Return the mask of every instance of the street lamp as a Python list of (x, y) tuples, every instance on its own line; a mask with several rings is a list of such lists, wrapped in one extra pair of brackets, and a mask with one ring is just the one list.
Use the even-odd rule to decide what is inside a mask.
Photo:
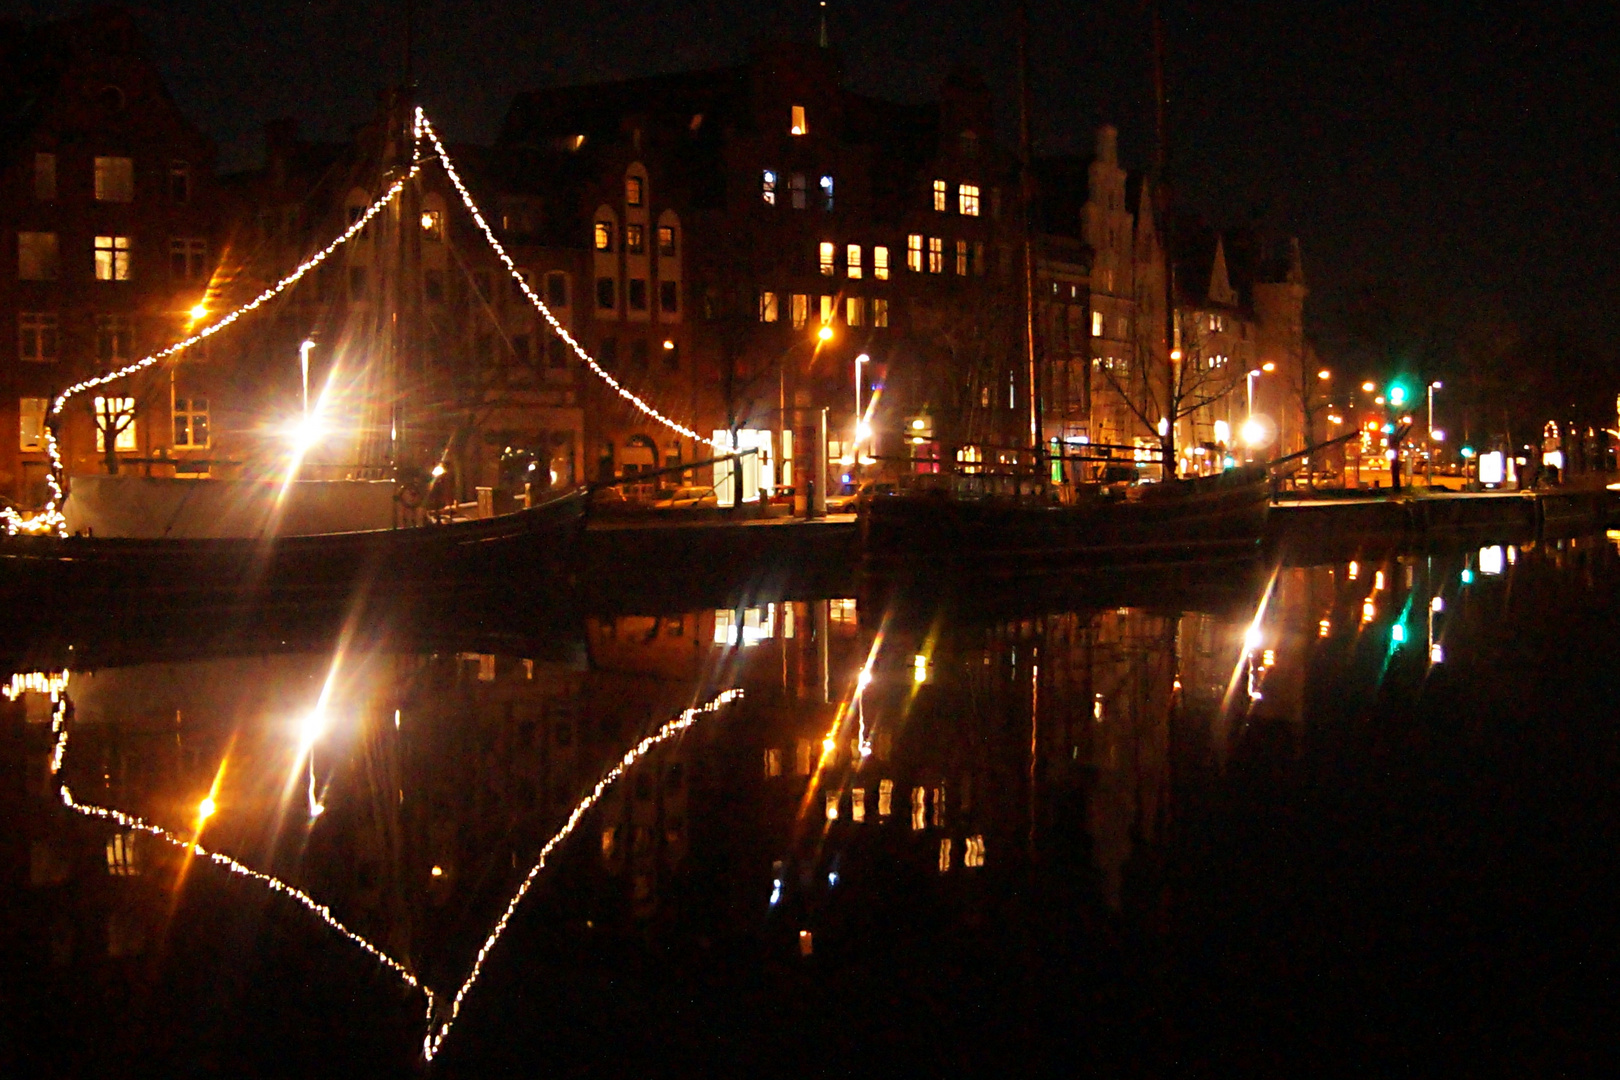
[(1436, 433), (1434, 426), (1434, 396), (1435, 390), (1443, 388), (1441, 380), (1434, 380), (1428, 384), (1427, 389), (1428, 426), (1429, 434), (1428, 460), (1426, 470), (1426, 481), (1432, 488), (1432, 474), (1433, 458), (1435, 449), (1434, 444), (1443, 438), (1443, 433)]
[(864, 352), (855, 357), (854, 375), (855, 379), (855, 436), (855, 446), (852, 454), (859, 460), (859, 444), (864, 435), (870, 435), (870, 427), (864, 419), (863, 406), (862, 366), (870, 362), (870, 356)]
[(316, 344), (310, 339), (305, 339), (299, 347), (302, 378), (302, 412), (307, 422), (309, 412), (309, 354)]

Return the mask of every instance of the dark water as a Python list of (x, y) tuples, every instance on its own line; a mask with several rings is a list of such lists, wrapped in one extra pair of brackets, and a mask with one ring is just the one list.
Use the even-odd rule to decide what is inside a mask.
[[(5, 893), (0, 1068), (6, 1075), (330, 1075), (421, 1070), (425, 996), (286, 895), (140, 830), (66, 808), (56, 793), (135, 816), (296, 886), (431, 987), (444, 1007), (540, 851), (615, 760), (667, 721), (733, 687), (745, 693), (645, 752), (559, 842), (485, 963), (430, 1070), (453, 1076), (1224, 1074), (1531, 1071), (1538, 1075), (1608, 1072), (1616, 1021), (1618, 804), (1616, 541), (1600, 536), (1532, 545), (1223, 571), (1194, 590), (1112, 580), (1085, 602), (986, 597), (950, 604), (758, 597), (739, 609), (585, 617), (571, 631), (491, 641), (475, 627), (436, 627), (434, 652), (395, 626), (354, 624), (342, 639), (230, 644), (219, 628), (103, 667), (70, 664), (61, 712), (39, 688), (1, 703)], [(56, 717), (68, 737), (59, 773), (51, 772)]]

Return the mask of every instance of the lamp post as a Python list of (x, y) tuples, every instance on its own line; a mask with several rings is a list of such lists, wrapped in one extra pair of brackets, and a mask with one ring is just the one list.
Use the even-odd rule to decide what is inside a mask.
[(1433, 457), (1436, 447), (1436, 434), (1434, 426), (1434, 396), (1435, 390), (1443, 388), (1441, 380), (1434, 380), (1427, 386), (1427, 399), (1428, 457), (1426, 467), (1426, 483), (1432, 488), (1433, 472)]
[(299, 347), (302, 379), (302, 412), (306, 422), (309, 414), (309, 358), (311, 350), (316, 346), (312, 339), (305, 339)]
[(863, 427), (866, 427), (863, 414), (863, 366), (871, 361), (868, 353), (860, 353), (854, 359), (855, 407), (853, 439), (851, 452), (852, 464), (852, 475), (858, 476), (861, 455), (860, 446), (863, 435)]

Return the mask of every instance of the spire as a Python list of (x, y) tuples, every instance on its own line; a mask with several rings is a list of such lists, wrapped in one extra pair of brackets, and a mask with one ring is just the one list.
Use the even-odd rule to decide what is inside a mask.
[(829, 40), (826, 11), (827, 5), (826, 0), (819, 0), (819, 36), (818, 43), (821, 48), (825, 49), (829, 48)]
[(1236, 305), (1236, 295), (1231, 286), (1224, 251), (1224, 240), (1218, 234), (1209, 287), (1209, 298), (1216, 303)]
[(1304, 285), (1304, 275), (1300, 242), (1298, 237), (1291, 237), (1289, 246), (1288, 266), (1286, 280), (1289, 284)]

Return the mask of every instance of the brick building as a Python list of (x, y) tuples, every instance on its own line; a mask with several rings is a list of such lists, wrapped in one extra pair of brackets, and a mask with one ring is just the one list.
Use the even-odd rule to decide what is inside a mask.
[[(178, 110), (161, 82), (145, 42), (126, 13), (107, 9), (30, 29), (0, 23), (0, 235), (5, 273), (0, 273), (0, 319), (7, 327), (0, 366), (0, 421), (19, 435), (0, 442), (0, 494), (23, 505), (43, 502), (46, 462), (43, 425), (50, 400), (66, 386), (179, 339), (210, 301), (224, 237), (225, 208), (213, 178), (213, 146)], [(96, 470), (113, 454), (144, 460), (204, 458), (212, 443), (212, 391), (199, 350), (176, 364), (74, 400), (60, 427), (60, 441), (70, 471)]]

